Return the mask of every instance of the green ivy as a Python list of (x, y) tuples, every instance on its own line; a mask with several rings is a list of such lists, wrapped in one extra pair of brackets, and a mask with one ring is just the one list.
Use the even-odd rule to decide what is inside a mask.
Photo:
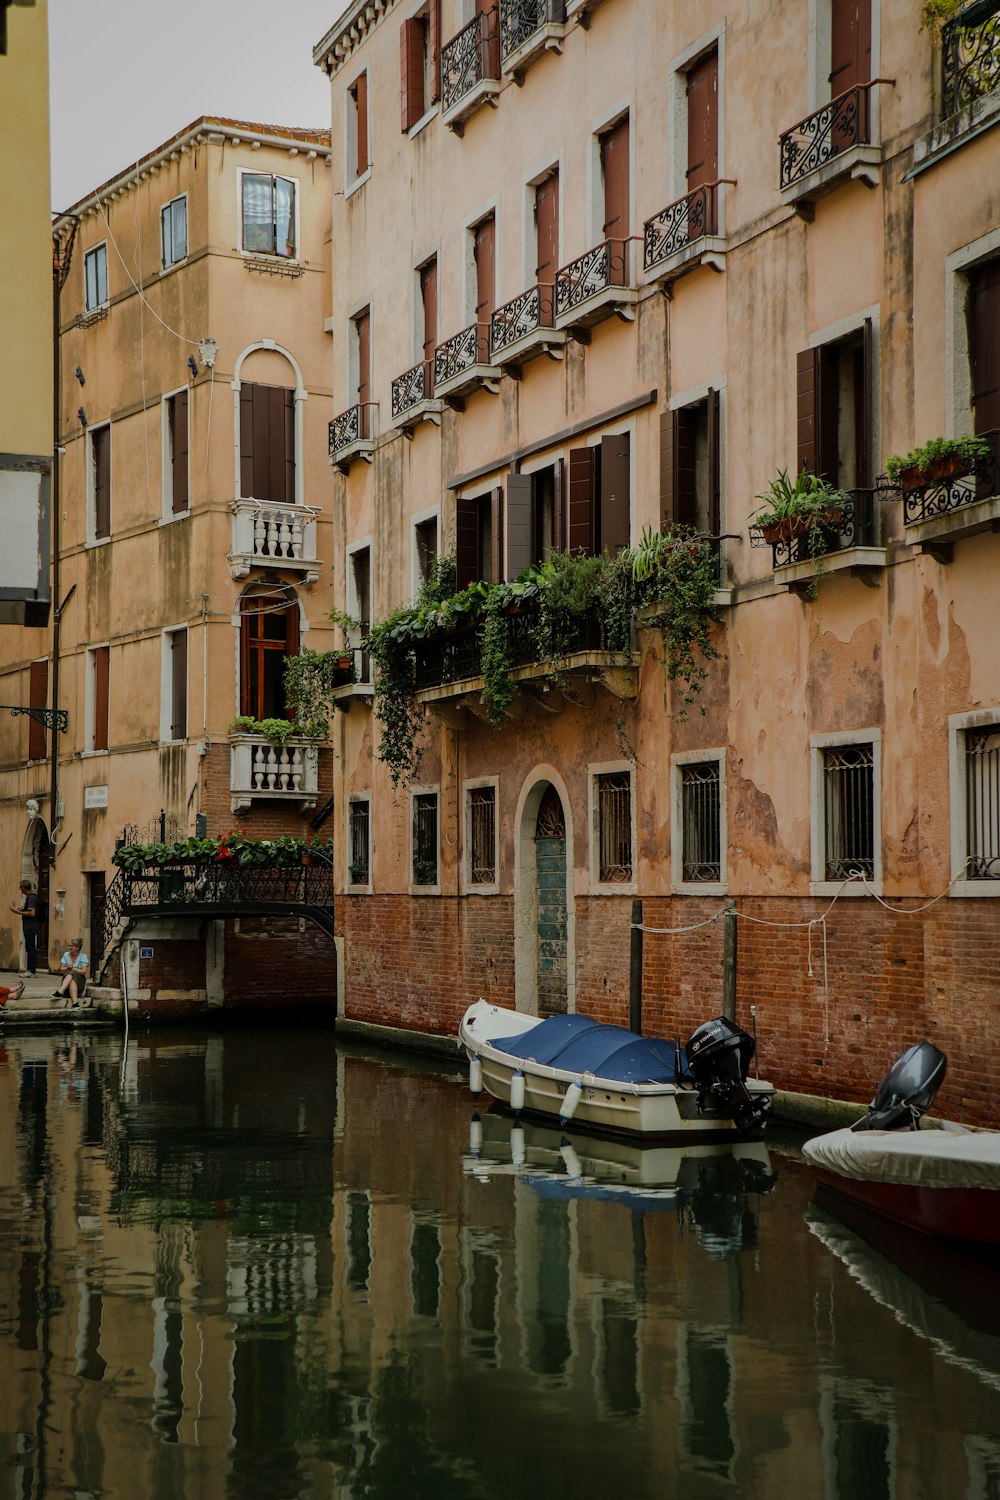
[(123, 870), (137, 872), (149, 867), (185, 863), (196, 864), (233, 863), (240, 866), (259, 865), (287, 867), (300, 864), (304, 855), (313, 854), (329, 859), (333, 856), (333, 839), (302, 838), (293, 836), (281, 836), (270, 839), (254, 839), (241, 829), (232, 830), (218, 837), (189, 838), (170, 843), (157, 843), (121, 845), (113, 853), (113, 862)]

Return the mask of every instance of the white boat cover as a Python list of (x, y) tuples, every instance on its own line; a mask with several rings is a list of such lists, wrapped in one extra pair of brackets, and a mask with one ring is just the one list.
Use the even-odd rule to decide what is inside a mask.
[(935, 1188), (1000, 1189), (1000, 1131), (960, 1133), (931, 1128), (914, 1131), (853, 1131), (845, 1127), (807, 1141), (802, 1151), (814, 1165), (853, 1180)]

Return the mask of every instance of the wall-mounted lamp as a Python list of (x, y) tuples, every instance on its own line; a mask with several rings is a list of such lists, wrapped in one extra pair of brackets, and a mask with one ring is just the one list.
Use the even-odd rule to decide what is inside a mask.
[(82, 388), (85, 384), (85, 377), (81, 367), (78, 365), (75, 370), (75, 375), (79, 382)]
[(197, 365), (193, 355), (188, 355), (187, 364), (193, 378), (197, 378), (198, 370)]
[(84, 408), (82, 404), (77, 413), (78, 419), (82, 427), (87, 428), (87, 416)]

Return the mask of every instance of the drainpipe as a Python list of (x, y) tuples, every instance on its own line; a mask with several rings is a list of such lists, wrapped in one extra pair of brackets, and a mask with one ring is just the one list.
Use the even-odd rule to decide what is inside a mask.
[[(52, 552), (50, 590), (52, 603), (51, 698), (53, 709), (58, 708), (60, 691), (61, 616), (62, 611), (60, 558), (61, 554), (61, 444), (61, 397), (60, 308), (61, 292), (69, 273), (79, 219), (73, 215), (60, 215), (58, 219), (67, 221), (68, 227), (63, 236), (53, 232), (52, 342), (53, 346), (53, 421), (51, 502), (52, 514), (51, 539)], [(49, 812), (50, 866), (56, 863), (59, 782), (58, 778), (59, 732), (53, 724), (50, 734), (50, 795)]]

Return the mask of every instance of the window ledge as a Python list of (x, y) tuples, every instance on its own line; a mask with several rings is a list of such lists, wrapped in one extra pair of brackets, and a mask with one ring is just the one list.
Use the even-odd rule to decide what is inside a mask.
[(372, 166), (370, 163), (365, 172), (353, 179), (349, 185), (345, 186), (344, 193), (344, 197), (345, 201), (355, 194), (370, 178), (372, 174)]
[(501, 886), (497, 883), (476, 885), (463, 882), (461, 890), (462, 897), (485, 897), (498, 896), (502, 894)]
[(111, 536), (97, 538), (88, 538), (85, 543), (85, 549), (90, 549), (97, 548), (109, 545), (112, 539)]
[(596, 897), (621, 896), (634, 896), (638, 894), (638, 884), (636, 879), (626, 882), (602, 882), (598, 880), (591, 880), (589, 895)]
[(352, 700), (370, 701), (374, 695), (374, 688), (372, 682), (355, 682), (334, 690), (331, 695), (333, 700), (347, 708)]
[(161, 526), (171, 525), (177, 522), (186, 520), (190, 518), (191, 512), (190, 508), (180, 512), (161, 515), (158, 519), (157, 524)]
[(1000, 898), (1000, 880), (971, 881), (965, 880), (958, 880), (952, 886), (949, 892), (949, 898)]
[(411, 882), (408, 889), (409, 896), (424, 896), (433, 897), (441, 895), (441, 888), (439, 884), (433, 885), (416, 885)]
[(294, 258), (263, 256), (259, 254), (244, 254), (244, 262), (247, 272), (276, 276), (289, 279), (296, 279), (304, 275), (304, 267)]
[(809, 887), (809, 896), (828, 897), (838, 896), (850, 899), (869, 898), (883, 895), (883, 884), (881, 878), (876, 878), (865, 884), (857, 880), (846, 883), (842, 881), (811, 881)]
[(682, 881), (672, 885), (671, 894), (690, 896), (702, 896), (723, 897), (728, 895), (728, 882), (700, 882)]
[(351, 895), (369, 895), (373, 894), (373, 887), (371, 883), (364, 884), (349, 882), (345, 885), (344, 893)]
[(914, 166), (907, 176), (911, 178), (932, 167), (953, 151), (1000, 122), (1000, 88), (997, 88), (975, 100), (964, 109), (940, 123), (914, 142), (913, 151)]
[(109, 313), (110, 303), (104, 303), (92, 309), (86, 310), (79, 318), (79, 327), (88, 328), (107, 318)]
[(80, 757), (88, 759), (98, 757), (107, 756), (111, 753), (108, 747), (103, 749), (85, 749), (80, 752)]
[(409, 139), (415, 139), (439, 113), (439, 106), (436, 101), (409, 129), (406, 133)]

